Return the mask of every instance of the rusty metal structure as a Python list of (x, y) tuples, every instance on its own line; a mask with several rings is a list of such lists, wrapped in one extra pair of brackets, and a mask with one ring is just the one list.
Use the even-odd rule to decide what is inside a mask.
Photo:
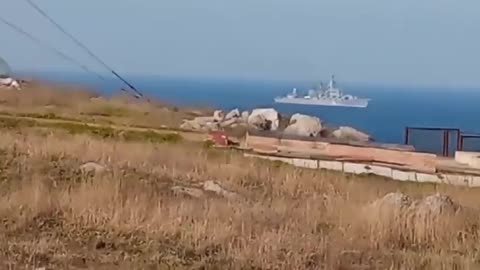
[[(466, 133), (457, 128), (433, 127), (405, 127), (404, 142), (405, 144), (414, 146), (416, 150), (426, 152), (434, 153), (446, 157), (453, 156), (456, 151), (461, 151), (465, 150), (472, 151), (480, 151), (480, 134)], [(476, 141), (479, 143), (477, 147), (466, 149), (465, 144), (472, 141)], [(422, 132), (424, 136), (421, 136)]]
[[(480, 151), (480, 134), (468, 133), (461, 133), (460, 138), (460, 148), (457, 150), (464, 151)], [(474, 144), (475, 141), (478, 144)]]

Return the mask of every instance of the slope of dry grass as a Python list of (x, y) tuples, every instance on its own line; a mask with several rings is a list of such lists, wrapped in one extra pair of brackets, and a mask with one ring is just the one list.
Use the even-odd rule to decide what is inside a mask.
[(185, 108), (180, 109), (173, 106), (156, 101), (147, 102), (143, 100), (138, 100), (123, 94), (118, 94), (110, 98), (99, 97), (95, 92), (69, 86), (61, 85), (47, 85), (34, 82), (24, 87), (23, 91), (7, 90), (2, 90), (0, 94), (0, 114), (4, 114), (35, 117), (38, 118), (61, 119), (94, 122), (109, 124), (113, 123), (123, 125), (158, 128), (163, 127), (178, 127), (184, 118), (190, 118), (196, 115), (207, 114), (211, 114), (211, 109)]
[[(31, 269), (36, 266), (51, 269), (479, 269), (478, 212), (480, 190), (438, 185), (410, 184), (390, 181), (377, 177), (345, 175), (331, 172), (300, 169), (277, 163), (245, 158), (240, 153), (208, 149), (197, 143), (166, 140), (150, 140), (141, 136), (131, 141), (119, 136), (103, 136), (90, 132), (63, 132), (57, 128), (42, 126), (42, 131), (10, 122), (0, 125), (0, 269)], [(83, 92), (46, 95), (52, 90), (45, 89), (38, 92), (1, 93), (2, 109), (12, 115), (54, 113), (56, 117), (68, 117), (83, 122), (87, 107), (99, 105)], [(445, 194), (469, 210), (458, 215), (412, 219), (408, 214), (377, 213), (364, 207), (389, 192), (400, 191), (417, 199), (438, 192)], [(241, 199), (231, 200), (211, 194), (199, 199), (176, 195), (170, 190), (174, 185), (191, 186), (207, 180), (214, 180), (240, 195)], [(155, 112), (155, 124), (145, 115), (132, 115), (127, 101), (116, 103), (124, 114), (113, 116), (113, 111), (101, 118), (114, 122), (143, 121), (152, 127), (169, 121), (166, 115)], [(105, 173), (92, 176), (79, 171), (79, 166), (88, 161), (95, 161), (109, 168)], [(105, 100), (109, 107), (115, 101)], [(175, 119), (184, 117), (181, 111)]]
[[(5, 265), (28, 266), (47, 266), (59, 269), (74, 266), (95, 269), (186, 269), (442, 269), (473, 269), (477, 259), (478, 239), (477, 216), (468, 216), (474, 223), (467, 223), (467, 217), (456, 217), (442, 223), (413, 224), (391, 223), (384, 227), (382, 217), (375, 217), (373, 224), (365, 221), (362, 206), (390, 191), (400, 190), (416, 198), (437, 192), (448, 194), (463, 205), (477, 208), (479, 191), (445, 186), (407, 185), (375, 178), (346, 176), (330, 172), (301, 170), (287, 166), (244, 158), (237, 153), (209, 150), (195, 145), (136, 143), (97, 139), (83, 135), (67, 136), (54, 134), (43, 137), (34, 134), (3, 131), (1, 135), (0, 212), (1, 225), (0, 259)], [(213, 196), (205, 199), (196, 199), (174, 196), (170, 190), (171, 186), (180, 183), (184, 185), (214, 179), (244, 197), (235, 201)], [(78, 169), (81, 163), (92, 160), (104, 164), (111, 169), (103, 175), (85, 176)], [(405, 231), (410, 231), (410, 237), (404, 237)]]

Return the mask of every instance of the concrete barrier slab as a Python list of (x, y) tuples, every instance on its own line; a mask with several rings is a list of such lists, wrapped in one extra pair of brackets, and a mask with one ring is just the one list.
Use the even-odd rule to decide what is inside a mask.
[(393, 169), (392, 172), (392, 178), (396, 180), (403, 181), (416, 181), (416, 174), (415, 172), (407, 171), (402, 171)]
[(343, 171), (347, 173), (358, 174), (367, 174), (368, 172), (368, 171), (365, 167), (367, 166), (363, 164), (354, 163), (346, 162), (343, 165)]
[(473, 168), (480, 169), (480, 152), (474, 152), (460, 151), (456, 151), (455, 154), (455, 160), (460, 163), (465, 164)]
[(344, 172), (356, 174), (372, 174), (391, 178), (392, 176), (392, 169), (387, 167), (372, 165), (363, 164), (355, 163), (344, 163)]
[(299, 167), (313, 169), (318, 169), (318, 162), (317, 160), (303, 159), (293, 159), (293, 165)]
[(338, 171), (343, 171), (343, 162), (335, 161), (326, 161), (320, 160), (318, 165), (320, 169), (324, 169)]
[(472, 176), (470, 180), (469, 186), (472, 187), (480, 187), (480, 176)]
[(420, 182), (424, 182), (429, 183), (427, 182), (434, 183), (445, 183), (446, 180), (444, 175), (430, 174), (421, 173), (417, 173), (416, 175), (417, 177), (417, 181)]

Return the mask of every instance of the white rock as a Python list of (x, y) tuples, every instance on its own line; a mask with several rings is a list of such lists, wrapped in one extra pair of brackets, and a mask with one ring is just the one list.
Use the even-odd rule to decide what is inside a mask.
[(189, 130), (204, 131), (210, 131), (219, 130), (220, 127), (219, 123), (214, 120), (214, 117), (197, 117), (192, 120), (184, 120), (184, 121), (180, 126), (180, 128)]
[(20, 84), (14, 79), (9, 77), (7, 78), (0, 78), (0, 86), (8, 87), (12, 87), (18, 90), (20, 90)]
[(237, 109), (235, 109), (231, 111), (225, 115), (225, 119), (224, 119), (225, 121), (235, 118), (239, 118), (241, 115), (239, 110)]
[(321, 124), (323, 122), (317, 117), (308, 115), (297, 113), (293, 115), (292, 115), (290, 119), (289, 124), (293, 124), (296, 122), (304, 121), (311, 122), (316, 122)]
[(412, 200), (409, 196), (404, 194), (400, 192), (396, 192), (394, 193), (388, 193), (388, 194), (372, 203), (372, 205), (383, 206), (385, 206), (396, 209), (404, 208), (409, 206), (412, 204)]
[(241, 113), (241, 117), (242, 121), (246, 123), (247, 121), (248, 123), (249, 113), (248, 111), (244, 111)]
[(215, 122), (215, 117), (207, 116), (199, 116), (201, 117), (196, 117), (192, 120), (190, 120), (200, 124), (205, 124), (211, 122)]
[(275, 109), (271, 108), (262, 108), (258, 109), (254, 109), (248, 118), (248, 124), (253, 127), (264, 130), (270, 130), (274, 131), (278, 129), (280, 120), (280, 116), (279, 114)]
[(219, 184), (217, 182), (213, 181), (210, 180), (203, 183), (203, 190), (213, 192), (220, 196), (224, 197), (228, 199), (237, 199), (241, 197), (236, 193), (229, 191), (224, 188)]
[(381, 219), (385, 221), (394, 219), (398, 218), (412, 205), (413, 201), (410, 197), (404, 194), (399, 192), (389, 193), (382, 197), (367, 205), (363, 209), (362, 216), (367, 219), (371, 222), (376, 223)]
[(371, 137), (367, 134), (357, 130), (351, 127), (341, 126), (343, 127), (340, 127), (336, 130), (332, 132), (332, 134), (335, 138), (339, 139), (356, 141), (365, 142), (371, 141)]
[(213, 116), (213, 120), (216, 122), (220, 122), (224, 120), (225, 118), (224, 112), (221, 110), (215, 110)]
[(175, 186), (170, 189), (174, 192), (175, 195), (186, 195), (190, 197), (197, 198), (203, 198), (205, 195), (204, 191), (200, 189), (191, 187), (179, 186)]
[(80, 168), (83, 172), (88, 173), (101, 173), (106, 171), (106, 167), (97, 163), (93, 162), (88, 162), (80, 166)]
[(424, 198), (418, 202), (415, 206), (417, 214), (421, 216), (437, 216), (441, 214), (452, 214), (456, 212), (460, 207), (454, 203), (448, 195), (434, 194), (436, 195), (431, 195)]
[(232, 119), (225, 120), (222, 122), (220, 124), (221, 127), (232, 127), (240, 120), (237, 118), (230, 118)]
[(290, 120), (290, 124), (284, 131), (284, 133), (290, 135), (294, 135), (308, 137), (316, 137), (319, 135), (323, 128), (321, 120), (317, 117), (310, 116), (301, 114), (294, 114)]

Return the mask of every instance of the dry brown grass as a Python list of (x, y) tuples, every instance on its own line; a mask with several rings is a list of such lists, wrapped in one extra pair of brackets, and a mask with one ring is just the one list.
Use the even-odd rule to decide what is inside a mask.
[[(45, 266), (49, 269), (330, 269), (479, 269), (479, 190), (440, 185), (408, 184), (375, 177), (345, 175), (331, 172), (299, 169), (277, 163), (245, 158), (239, 153), (207, 149), (196, 143), (161, 144), (139, 140), (129, 142), (115, 136), (93, 136), (91, 132), (63, 132), (50, 126), (32, 127), (7, 120), (0, 127), (0, 269), (28, 269)], [(60, 117), (85, 121), (102, 119), (107, 122), (144, 124), (152, 127), (171, 124), (186, 116), (186, 112), (138, 103), (125, 98), (97, 99), (83, 91), (64, 92), (47, 87), (33, 87), (21, 92), (6, 91), (0, 93), (1, 111), (15, 115), (51, 118)], [(417, 217), (409, 213), (377, 213), (364, 207), (389, 192), (400, 191), (417, 199), (438, 192), (446, 194), (469, 210), (456, 215)], [(189, 185), (212, 179), (240, 194), (243, 199), (231, 200), (215, 196), (198, 199), (176, 196), (170, 191), (173, 185)], [(93, 177), (79, 172), (79, 166), (86, 161), (95, 161), (107, 166), (110, 171)]]
[(108, 123), (113, 123), (122, 125), (157, 128), (172, 127), (178, 127), (183, 119), (191, 118), (195, 115), (210, 114), (212, 109), (200, 108), (184, 108), (180, 109), (170, 105), (157, 101), (148, 102), (143, 100), (139, 100), (123, 94), (119, 94), (109, 98), (99, 97), (94, 91), (87, 91), (83, 89), (64, 85), (53, 85), (34, 82), (24, 87), (23, 91), (5, 90), (0, 91), (0, 113), (44, 118), (76, 120), (93, 122)]
[[(366, 177), (355, 177), (322, 171), (312, 171), (293, 168), (289, 166), (244, 158), (236, 153), (204, 149), (200, 146), (118, 142), (111, 140), (101, 140), (81, 135), (76, 136), (52, 135), (41, 137), (33, 134), (5, 131), (0, 134), (1, 165), (0, 208), (1, 228), (0, 261), (17, 267), (47, 266), (59, 269), (75, 266), (96, 269), (453, 269), (476, 269), (478, 256), (478, 221), (477, 212), (479, 191), (445, 186), (411, 185)], [(467, 216), (449, 217), (441, 221), (412, 224), (399, 219), (393, 221), (377, 216), (369, 221), (361, 211), (366, 204), (388, 192), (399, 190), (417, 198), (436, 192), (446, 193), (463, 205), (475, 209)], [(200, 200), (173, 196), (169, 188), (176, 183), (188, 184), (213, 178), (228, 188), (241, 194), (244, 199), (235, 202), (215, 197)], [(112, 169), (104, 175), (89, 178), (78, 172), (78, 165), (91, 160), (98, 161)]]

